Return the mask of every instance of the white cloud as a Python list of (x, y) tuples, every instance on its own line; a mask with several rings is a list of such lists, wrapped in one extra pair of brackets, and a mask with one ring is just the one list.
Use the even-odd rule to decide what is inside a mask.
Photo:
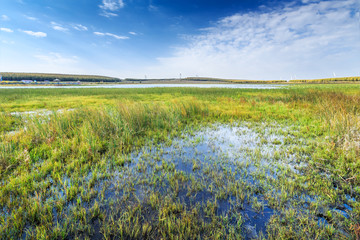
[(37, 18), (30, 16), (25, 15), (23, 16), (29, 20), (35, 21), (38, 20)]
[(86, 31), (89, 29), (87, 27), (80, 24), (77, 24), (73, 26), (74, 29), (80, 31)]
[(64, 27), (60, 24), (55, 22), (51, 22), (52, 28), (57, 31), (60, 31), (65, 32), (69, 31), (69, 29), (65, 27)]
[(102, 4), (100, 5), (99, 6), (101, 10), (100, 16), (101, 15), (106, 17), (110, 17), (119, 16), (115, 12), (119, 10), (125, 6), (123, 0), (102, 0)]
[(125, 36), (121, 36), (109, 33), (106, 33), (107, 36), (110, 36), (117, 39), (129, 39), (129, 37)]
[(152, 12), (155, 12), (159, 10), (160, 9), (156, 6), (152, 4), (151, 3), (148, 7), (148, 10)]
[(47, 36), (47, 34), (43, 32), (39, 32), (27, 31), (21, 31), (29, 35), (36, 37), (40, 37), (42, 38)]
[(78, 63), (78, 58), (77, 56), (65, 57), (60, 54), (61, 53), (52, 52), (46, 55), (35, 55), (34, 57), (44, 62), (44, 63), (52, 65), (57, 64), (71, 64)]
[(105, 33), (98, 32), (94, 32), (95, 35), (100, 36), (105, 36)]
[(9, 32), (7, 33), (11, 33), (14, 31), (12, 29), (6, 28), (0, 28), (0, 31)]
[(125, 36), (121, 36), (114, 34), (110, 33), (94, 32), (95, 35), (100, 36), (108, 36), (112, 37), (116, 39), (122, 40), (127, 39), (129, 39), (129, 37)]
[(114, 11), (119, 10), (119, 9), (124, 7), (124, 2), (121, 0), (102, 0), (102, 5), (99, 5), (99, 7), (105, 10)]
[(100, 13), (100, 15), (108, 18), (113, 17), (119, 16), (118, 15), (118, 14), (110, 12), (104, 11)]
[(2, 15), (1, 18), (1, 20), (5, 21), (9, 21), (11, 19), (6, 15)]
[(139, 35), (135, 32), (129, 32), (129, 34), (134, 35)]
[(59, 31), (66, 32), (70, 29), (60, 26), (53, 26), (53, 29)]
[(159, 65), (145, 70), (156, 74), (160, 72), (174, 75), (182, 72), (184, 76), (193, 76), (197, 75), (219, 77), (257, 79), (288, 79), (295, 75), (299, 78), (331, 77), (335, 71), (337, 76), (344, 75), (359, 75), (360, 37), (359, 22), (354, 11), (357, 7), (357, 0), (342, 0), (318, 1), (304, 0), (302, 4), (287, 5), (279, 9), (237, 14), (220, 19), (212, 27), (202, 30), (201, 34), (193, 36), (188, 36), (189, 44), (176, 49), (172, 57), (159, 58)]

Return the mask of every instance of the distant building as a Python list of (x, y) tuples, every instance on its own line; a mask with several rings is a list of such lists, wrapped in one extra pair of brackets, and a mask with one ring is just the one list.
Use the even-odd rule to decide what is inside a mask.
[(21, 80), (22, 83), (26, 84), (33, 83), (33, 81), (31, 80)]

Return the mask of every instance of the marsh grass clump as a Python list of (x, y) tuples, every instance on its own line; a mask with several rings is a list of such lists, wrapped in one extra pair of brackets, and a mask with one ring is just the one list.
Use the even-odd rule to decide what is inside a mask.
[(349, 96), (342, 93), (333, 93), (329, 94), (321, 94), (319, 102), (319, 115), (324, 121), (325, 128), (327, 131), (324, 145), (318, 147), (320, 148), (314, 156), (318, 168), (322, 168), (323, 171), (335, 172), (335, 180), (340, 182), (339, 184), (352, 188), (359, 185), (360, 181), (359, 175), (360, 173), (359, 168), (360, 140), (360, 96)]
[(0, 112), (0, 135), (2, 135), (8, 132), (13, 131), (20, 127), (20, 126), (22, 122), (22, 117), (18, 115), (13, 115), (9, 113), (4, 112)]

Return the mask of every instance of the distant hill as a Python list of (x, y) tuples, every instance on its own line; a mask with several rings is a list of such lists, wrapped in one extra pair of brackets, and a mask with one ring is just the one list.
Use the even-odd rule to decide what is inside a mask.
[(78, 75), (62, 74), (40, 73), (22, 73), (6, 72), (2, 72), (0, 75), (2, 75), (3, 81), (19, 81), (24, 80), (49, 81), (53, 81), (56, 79), (66, 82), (78, 81), (83, 82), (117, 82), (121, 81), (121, 79), (112, 77), (93, 75)]

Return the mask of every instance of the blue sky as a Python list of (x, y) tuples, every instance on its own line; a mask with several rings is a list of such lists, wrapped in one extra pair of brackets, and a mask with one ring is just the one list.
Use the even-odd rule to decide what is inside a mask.
[(339, 77), (360, 75), (360, 0), (290, 0), (286, 1), (274, 0), (240, 0), (236, 1), (226, 0), (171, 0), (5, 0), (1, 0), (0, 15), (0, 72), (10, 71), (21, 72), (46, 72), (105, 75), (124, 78), (129, 77), (167, 78), (174, 77), (202, 76), (243, 79), (275, 79)]

